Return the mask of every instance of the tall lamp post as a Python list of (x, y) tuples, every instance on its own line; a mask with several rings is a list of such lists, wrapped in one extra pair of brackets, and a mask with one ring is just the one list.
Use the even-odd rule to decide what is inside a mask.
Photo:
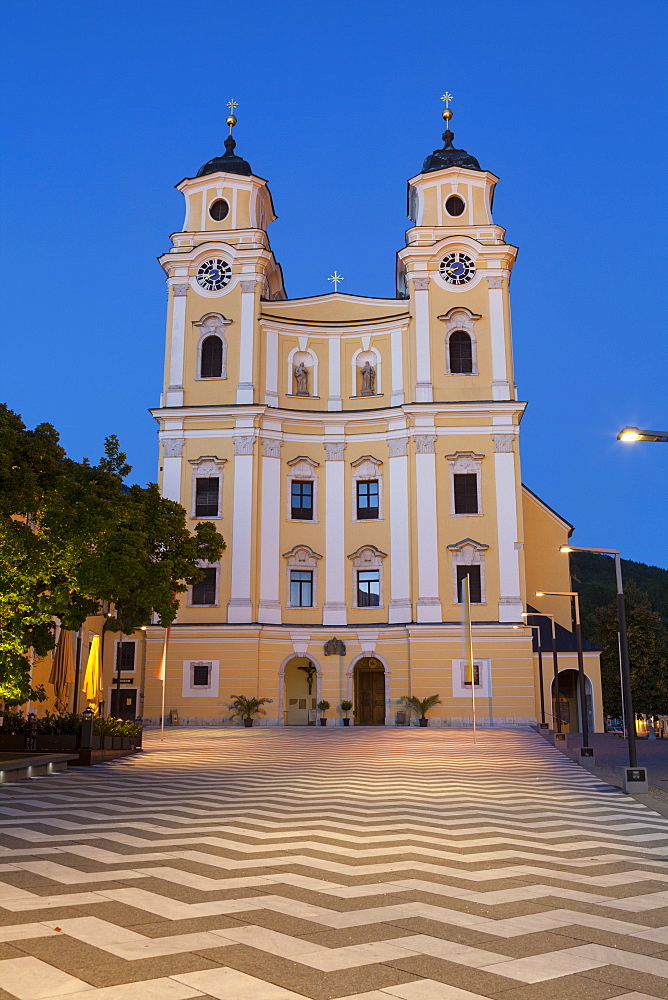
[(555, 616), (549, 613), (525, 612), (521, 614), (523, 618), (534, 617), (545, 617), (551, 620), (551, 630), (554, 682), (555, 710), (552, 721), (556, 721), (557, 732), (562, 733), (562, 726), (560, 700), (559, 679), (558, 652), (557, 652)]
[(569, 592), (536, 592), (536, 596), (566, 596), (573, 598), (575, 607), (575, 626), (578, 662), (579, 695), (583, 749), (586, 753), (581, 752), (581, 756), (592, 757), (589, 739), (589, 730), (586, 697), (586, 686), (582, 645), (582, 638), (580, 618), (579, 599), (577, 592), (571, 591)]
[(559, 551), (567, 553), (581, 551), (614, 555), (617, 592), (617, 603), (620, 641), (620, 652), (625, 723), (628, 731), (628, 743), (629, 769), (637, 769), (637, 754), (635, 720), (632, 698), (625, 609), (620, 552), (612, 549), (572, 546), (562, 546)]
[[(668, 431), (660, 431), (642, 430), (636, 427), (625, 427), (617, 434), (617, 439), (624, 442), (631, 443), (640, 441), (645, 442), (651, 442), (668, 443)], [(588, 551), (603, 551), (601, 550), (585, 550)]]
[[(541, 720), (540, 729), (548, 728), (545, 717), (545, 700), (544, 689), (543, 666), (542, 652), (541, 633), (540, 626), (536, 625), (529, 625), (525, 621), (525, 626), (531, 629), (536, 635), (537, 648), (539, 665), (539, 688), (540, 704)], [(522, 628), (518, 624), (512, 628)], [(526, 618), (526, 613), (522, 613), (522, 617)]]

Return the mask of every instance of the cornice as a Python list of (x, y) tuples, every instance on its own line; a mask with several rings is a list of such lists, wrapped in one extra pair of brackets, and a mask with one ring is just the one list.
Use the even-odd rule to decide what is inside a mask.
[(385, 317), (377, 319), (357, 320), (334, 320), (330, 321), (312, 320), (288, 320), (265, 313), (260, 315), (258, 322), (262, 328), (275, 330), (280, 333), (295, 335), (298, 331), (302, 330), (312, 336), (346, 335), (346, 331), (354, 329), (352, 336), (359, 337), (365, 333), (376, 334), (407, 328), (412, 318), (410, 313), (404, 313), (398, 314), (394, 317)]

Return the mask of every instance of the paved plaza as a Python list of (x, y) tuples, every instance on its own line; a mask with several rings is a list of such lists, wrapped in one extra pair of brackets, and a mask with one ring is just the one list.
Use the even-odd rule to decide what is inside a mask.
[(475, 744), (470, 731), (348, 728), (178, 730), (148, 733), (145, 752), (136, 757), (3, 787), (0, 791), (0, 1000), (42, 1000), (72, 996), (79, 1000), (185, 1000), (197, 996), (223, 1000), (287, 1000), (291, 998), (370, 1000), (583, 1000), (668, 998), (668, 821), (572, 762), (530, 730), (481, 731)]

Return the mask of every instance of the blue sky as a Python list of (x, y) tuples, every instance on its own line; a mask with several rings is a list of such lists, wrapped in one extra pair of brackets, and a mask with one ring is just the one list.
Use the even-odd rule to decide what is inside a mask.
[(441, 143), (440, 96), (447, 87), (453, 94), (455, 140), (500, 177), (494, 217), (520, 251), (512, 282), (516, 374), (521, 397), (530, 402), (523, 423), (523, 475), (526, 483), (576, 526), (575, 543), (621, 548), (624, 556), (668, 567), (668, 446), (617, 444), (615, 434), (623, 424), (668, 428), (665, 272), (666, 222), (665, 55), (668, 15), (665, 3), (480, 0), (474, 4), (373, 2), (228, 4), (113, 0), (113, 4), (23, 0), (5, 8), (2, 81), (5, 153), (2, 159), (2, 358), (0, 396), (30, 424), (54, 422), (71, 456), (98, 458), (105, 435), (117, 432), (141, 483), (156, 478), (156, 429), (147, 409), (158, 402), (163, 366), (165, 288), (157, 257), (183, 222), (182, 199), (173, 185), (223, 149), (225, 102), (238, 100), (237, 150), (270, 185), (279, 219), (269, 232), (291, 297), (324, 293), (334, 267), (346, 277), (342, 291), (377, 296), (394, 295), (395, 251), (404, 243), (406, 179), (419, 171), (424, 156)]

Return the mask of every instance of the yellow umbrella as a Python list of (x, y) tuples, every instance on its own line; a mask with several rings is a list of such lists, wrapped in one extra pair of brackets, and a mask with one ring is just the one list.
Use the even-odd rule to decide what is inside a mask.
[(72, 646), (72, 633), (61, 629), (59, 641), (53, 660), (49, 681), (54, 687), (56, 709), (60, 712), (66, 712), (68, 705), (68, 685), (74, 681), (74, 668)]
[(96, 708), (101, 699), (102, 689), (102, 680), (100, 666), (100, 637), (96, 635), (93, 638), (87, 662), (83, 683), (83, 689), (88, 701), (95, 703)]

